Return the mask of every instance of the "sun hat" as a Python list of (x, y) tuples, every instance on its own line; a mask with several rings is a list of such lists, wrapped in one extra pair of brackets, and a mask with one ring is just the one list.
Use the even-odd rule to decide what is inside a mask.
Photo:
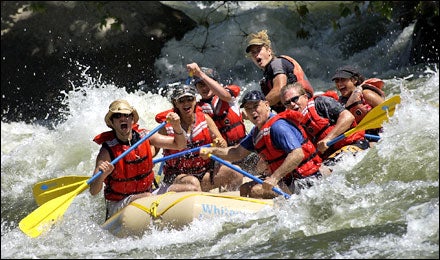
[(270, 47), (271, 46), (271, 42), (267, 34), (267, 30), (263, 30), (255, 34), (251, 34), (250, 37), (248, 44), (246, 48), (246, 53), (249, 53), (250, 51), (251, 46), (256, 45), (258, 46), (265, 45)]
[(175, 87), (175, 88), (172, 92), (170, 97), (171, 101), (171, 102), (185, 96), (189, 96), (196, 97), (196, 90), (193, 86), (184, 84), (179, 84), (179, 85)]
[(359, 75), (359, 74), (358, 70), (351, 66), (344, 66), (336, 69), (335, 75), (332, 77), (332, 81), (333, 81), (337, 78), (351, 78), (351, 77)]
[[(205, 73), (208, 76), (213, 79), (217, 81), (219, 80), (219, 76), (218, 74), (214, 69), (205, 67), (200, 67), (201, 71)], [(201, 79), (201, 78), (194, 76), (194, 83), (193, 81), (194, 86), (198, 83), (204, 80)]]
[(106, 125), (111, 128), (113, 128), (112, 125), (111, 119), (112, 115), (116, 113), (127, 114), (133, 114), (134, 123), (138, 123), (139, 117), (137, 110), (128, 103), (128, 101), (121, 99), (119, 99), (112, 102), (109, 107), (109, 110), (106, 115), (105, 118)]
[(247, 92), (242, 99), (241, 103), (240, 108), (243, 108), (246, 103), (246, 102), (251, 101), (264, 101), (266, 100), (265, 96), (261, 91), (257, 90), (252, 90), (248, 92)]

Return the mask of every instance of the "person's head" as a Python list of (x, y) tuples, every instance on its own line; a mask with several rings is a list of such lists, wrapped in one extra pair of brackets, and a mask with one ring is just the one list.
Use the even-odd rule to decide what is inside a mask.
[[(195, 76), (194, 79), (194, 85), (201, 96), (202, 98), (206, 99), (212, 97), (214, 94), (211, 90), (202, 79)], [(218, 82), (219, 80), (219, 76), (217, 72), (214, 69), (205, 67), (200, 67), (201, 71), (211, 78)]]
[(251, 34), (248, 38), (248, 43), (246, 49), (246, 53), (259, 68), (264, 69), (270, 62), (273, 58), (275, 54), (271, 46), (271, 42), (267, 33), (267, 30), (263, 30), (256, 33)]
[(345, 97), (349, 97), (352, 93), (354, 91), (355, 87), (359, 85), (365, 80), (364, 76), (360, 74), (358, 70), (355, 67), (347, 65), (348, 66), (343, 66), (336, 69), (334, 76), (332, 77), (332, 81), (334, 81), (337, 89), (340, 91), (341, 95)]
[(189, 85), (183, 84), (179, 84), (181, 85), (176, 86), (171, 95), (171, 103), (173, 104), (174, 108), (177, 108), (178, 112), (180, 115), (193, 113), (195, 108), (196, 102), (196, 91), (194, 87)]
[(268, 119), (270, 114), (270, 106), (264, 95), (261, 91), (255, 90), (251, 90), (244, 94), (243, 98), (242, 98), (240, 107), (245, 109), (246, 114), (248, 119), (255, 125), (260, 128)]
[(307, 93), (301, 83), (297, 82), (296, 82), (292, 84), (288, 84), (282, 87), (280, 91), (280, 99), (282, 104), (288, 109), (299, 111), (302, 111), (307, 105), (309, 99)]
[(132, 125), (138, 123), (139, 117), (137, 110), (128, 103), (128, 101), (121, 99), (119, 99), (114, 101), (110, 104), (109, 109), (105, 117), (105, 122), (107, 126), (117, 131), (131, 131)]

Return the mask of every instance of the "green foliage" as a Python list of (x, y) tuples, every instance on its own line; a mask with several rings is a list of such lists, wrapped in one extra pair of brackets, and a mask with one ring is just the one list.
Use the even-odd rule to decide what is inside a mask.
[(26, 11), (31, 11), (35, 13), (45, 13), (47, 9), (46, 5), (45, 5), (42, 3), (33, 3), (33, 2), (27, 7), (23, 9)]

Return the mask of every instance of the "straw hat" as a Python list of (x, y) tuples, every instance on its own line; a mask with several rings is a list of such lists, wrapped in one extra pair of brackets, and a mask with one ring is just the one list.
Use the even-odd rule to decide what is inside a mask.
[(139, 116), (135, 108), (130, 105), (126, 100), (119, 99), (112, 102), (109, 107), (109, 110), (106, 115), (105, 118), (106, 125), (111, 128), (113, 128), (112, 125), (111, 119), (112, 115), (116, 113), (127, 114), (133, 114), (134, 123), (137, 123), (139, 119)]

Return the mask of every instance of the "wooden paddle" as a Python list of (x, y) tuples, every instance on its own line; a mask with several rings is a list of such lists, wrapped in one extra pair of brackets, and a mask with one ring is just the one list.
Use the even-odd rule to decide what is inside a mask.
[[(212, 154), (209, 154), (209, 157), (221, 163), (238, 172), (250, 178), (256, 182), (260, 184), (264, 183), (263, 182), (262, 180), (249, 173), (226, 161)], [(277, 187), (273, 187), (272, 190), (279, 194), (284, 196), (287, 199), (291, 198), (290, 197), (290, 195), (289, 195), (278, 188)]]
[[(20, 221), (19, 226), (22, 231), (27, 235), (31, 237), (36, 237), (40, 235), (58, 220), (61, 218), (75, 197), (87, 188), (89, 184), (99, 177), (104, 172), (100, 171), (87, 181), (83, 181), (81, 185), (74, 190), (68, 193), (51, 200), (45, 203), (35, 210), (30, 214)], [(111, 162), (113, 165), (120, 160), (146, 140), (167, 124), (163, 122), (154, 129), (115, 159)]]
[(378, 128), (382, 127), (382, 123), (387, 120), (393, 115), (395, 110), (395, 106), (400, 103), (400, 95), (396, 95), (392, 97), (384, 101), (384, 102), (370, 110), (357, 126), (342, 134), (327, 143), (327, 146), (330, 146), (358, 131), (371, 129)]
[[(61, 196), (74, 190), (83, 184), (83, 182), (89, 179), (89, 176), (65, 176), (57, 178), (46, 180), (38, 183), (34, 185), (33, 190), (33, 194), (36, 201), (39, 206), (57, 197)], [(152, 160), (154, 164), (160, 162), (162, 162), (161, 166), (163, 166), (163, 162), (167, 160), (175, 158), (193, 152), (197, 152), (203, 147), (209, 147), (213, 144), (205, 144), (205, 145), (186, 150), (173, 154)], [(161, 169), (159, 169), (158, 175), (162, 174), (161, 173)]]

